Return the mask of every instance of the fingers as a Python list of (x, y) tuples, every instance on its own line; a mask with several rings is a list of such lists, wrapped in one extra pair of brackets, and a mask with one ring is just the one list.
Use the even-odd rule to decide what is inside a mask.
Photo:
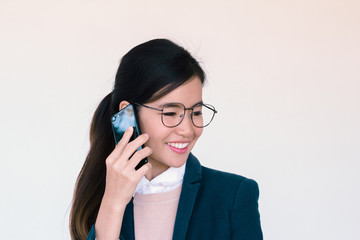
[(121, 154), (128, 143), (132, 135), (134, 130), (133, 127), (129, 127), (125, 132), (123, 136), (116, 146), (114, 150), (112, 152), (108, 157), (106, 161), (108, 162), (106, 163), (111, 163), (117, 159)]
[(148, 171), (151, 171), (152, 167), (151, 163), (149, 162), (147, 163), (137, 170), (135, 174), (137, 175), (137, 181), (140, 181), (141, 177), (145, 175)]
[(142, 149), (135, 152), (133, 156), (130, 158), (129, 162), (129, 166), (131, 169), (135, 169), (135, 168), (139, 163), (141, 160), (147, 157), (152, 154), (152, 149), (148, 147), (146, 147)]
[(124, 149), (123, 150), (123, 155), (128, 156), (128, 159), (133, 155), (138, 148), (146, 143), (149, 138), (150, 137), (146, 134), (143, 134), (139, 136), (134, 140), (128, 143)]
[(137, 170), (135, 168), (141, 160), (152, 154), (151, 148), (147, 147), (137, 151), (138, 148), (144, 144), (150, 138), (146, 133), (139, 136), (133, 141), (129, 142), (134, 130), (132, 127), (126, 130), (122, 138), (111, 154), (110, 154), (106, 160), (106, 184), (104, 198), (108, 199), (111, 203), (117, 206), (124, 203), (128, 203), (135, 191), (137, 185), (140, 180), (151, 168), (151, 164), (149, 162)]
[[(145, 147), (145, 148), (137, 151), (140, 146), (144, 145), (149, 138), (148, 134), (143, 134), (139, 136), (134, 140), (130, 142), (129, 141), (133, 133), (134, 129), (130, 126), (125, 132), (122, 138), (117, 145), (113, 151), (106, 160), (106, 165), (116, 165), (116, 167), (120, 169), (129, 167), (129, 171), (133, 170), (141, 160), (150, 155), (152, 151), (149, 147)], [(131, 161), (128, 160), (131, 158)]]
[(121, 155), (128, 155), (128, 160), (132, 154), (142, 145), (145, 144), (145, 143), (148, 139), (149, 138), (147, 134), (143, 134), (139, 136), (134, 140), (129, 143), (129, 142), (134, 130), (133, 127), (129, 127), (125, 132), (123, 136), (116, 146), (112, 153), (108, 156), (110, 162), (116, 159)]

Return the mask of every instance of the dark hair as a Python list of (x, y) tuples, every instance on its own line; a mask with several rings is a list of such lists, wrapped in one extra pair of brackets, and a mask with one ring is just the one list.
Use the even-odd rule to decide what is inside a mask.
[(70, 216), (70, 230), (72, 239), (86, 239), (88, 233), (91, 227), (95, 222), (105, 188), (105, 183), (106, 171), (105, 160), (115, 147), (110, 118), (119, 110), (119, 105), (121, 101), (125, 100), (129, 102), (146, 103), (154, 101), (160, 98), (186, 82), (196, 76), (200, 79), (203, 85), (205, 78), (205, 74), (197, 61), (185, 49), (166, 39), (155, 39), (139, 45), (130, 50), (122, 59), (116, 75), (113, 91), (106, 96), (100, 103), (93, 116), (90, 131), (90, 149), (84, 164), (77, 179)]

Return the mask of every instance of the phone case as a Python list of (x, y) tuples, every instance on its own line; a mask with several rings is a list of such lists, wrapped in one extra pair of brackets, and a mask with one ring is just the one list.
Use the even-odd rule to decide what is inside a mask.
[[(140, 131), (139, 127), (137, 123), (136, 113), (132, 104), (130, 104), (114, 115), (111, 120), (116, 145), (120, 141), (123, 136), (125, 132), (129, 127), (133, 127), (134, 129), (132, 137), (130, 138), (130, 142), (140, 135)], [(147, 158), (144, 159), (143, 158), (135, 168), (136, 170), (138, 169), (146, 163), (148, 162)], [(144, 146), (140, 146), (137, 150), (141, 150)]]

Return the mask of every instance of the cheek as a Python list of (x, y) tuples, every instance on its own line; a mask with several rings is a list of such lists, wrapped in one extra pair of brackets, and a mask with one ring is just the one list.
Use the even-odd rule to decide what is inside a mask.
[(198, 128), (195, 130), (195, 134), (196, 138), (199, 138), (201, 135), (203, 131), (203, 128)]
[(162, 123), (160, 118), (155, 117), (157, 116), (146, 115), (144, 112), (143, 115), (140, 111), (139, 116), (139, 123), (142, 133), (147, 133), (149, 136), (148, 145), (154, 145), (154, 143), (158, 142), (158, 140), (162, 139), (168, 130), (168, 129), (164, 127)]
[(138, 114), (139, 119), (138, 120), (139, 126), (140, 124), (140, 128), (142, 132), (142, 133), (146, 133), (150, 135), (151, 132), (154, 127), (156, 128), (156, 123), (157, 123), (156, 119), (150, 116), (145, 112), (140, 111)]

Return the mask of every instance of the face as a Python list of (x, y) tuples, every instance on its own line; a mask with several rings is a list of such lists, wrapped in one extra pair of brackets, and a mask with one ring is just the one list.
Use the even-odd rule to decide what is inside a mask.
[[(180, 125), (172, 128), (165, 127), (162, 123), (161, 118), (161, 112), (143, 107), (139, 107), (139, 122), (142, 132), (149, 134), (149, 139), (145, 145), (151, 148), (153, 152), (148, 158), (149, 161), (152, 165), (152, 171), (155, 176), (166, 170), (169, 167), (180, 167), (185, 163), (191, 150), (202, 133), (203, 128), (198, 128), (194, 126), (189, 115), (191, 111), (186, 111), (186, 115)], [(185, 83), (161, 98), (153, 102), (145, 104), (148, 106), (161, 109), (163, 104), (172, 103), (182, 103), (187, 109), (202, 101), (202, 85), (200, 80), (197, 76)]]

